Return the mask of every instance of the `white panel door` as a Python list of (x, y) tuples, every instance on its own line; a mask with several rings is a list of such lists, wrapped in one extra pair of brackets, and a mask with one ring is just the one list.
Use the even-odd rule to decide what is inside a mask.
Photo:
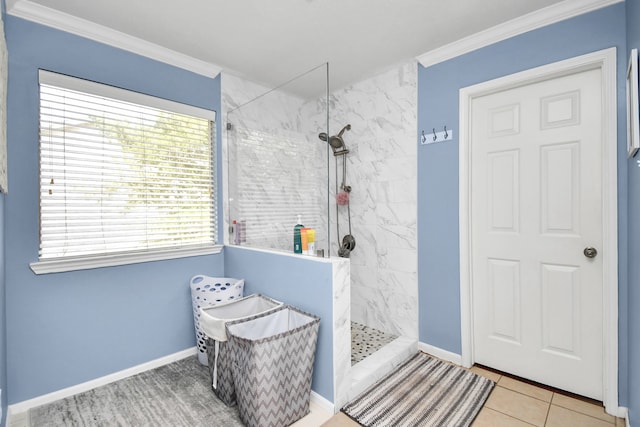
[(601, 172), (601, 72), (599, 68), (475, 98), (471, 104), (471, 203), (473, 343), (474, 362), (599, 400), (603, 397), (602, 361), (603, 353), (602, 273), (601, 256), (586, 257), (585, 248), (600, 249), (602, 241)]

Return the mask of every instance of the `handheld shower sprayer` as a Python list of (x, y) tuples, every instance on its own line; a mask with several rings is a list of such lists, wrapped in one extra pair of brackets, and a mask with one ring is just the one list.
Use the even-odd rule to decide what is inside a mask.
[[(336, 165), (335, 169), (336, 173), (336, 213), (338, 216), (338, 207), (346, 205), (349, 230), (349, 234), (343, 235), (342, 243), (338, 250), (338, 256), (348, 258), (354, 249), (356, 244), (355, 239), (351, 233), (351, 219), (349, 199), (349, 195), (352, 189), (346, 182), (346, 176), (347, 160), (345, 155), (350, 152), (346, 147), (343, 137), (344, 132), (351, 130), (351, 124), (346, 124), (337, 135), (330, 136), (324, 132), (318, 134), (319, 139), (328, 143), (332, 149), (335, 159)], [(342, 181), (340, 187), (338, 191), (338, 156), (342, 156)], [(339, 221), (336, 221), (337, 235), (340, 236), (340, 232)]]

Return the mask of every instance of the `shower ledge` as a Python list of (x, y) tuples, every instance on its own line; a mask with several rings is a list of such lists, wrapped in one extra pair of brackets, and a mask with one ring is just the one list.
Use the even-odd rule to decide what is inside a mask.
[(366, 358), (360, 362), (352, 366), (350, 371), (351, 381), (351, 386), (345, 400), (344, 404), (350, 401), (387, 374), (418, 351), (417, 340), (401, 336)]

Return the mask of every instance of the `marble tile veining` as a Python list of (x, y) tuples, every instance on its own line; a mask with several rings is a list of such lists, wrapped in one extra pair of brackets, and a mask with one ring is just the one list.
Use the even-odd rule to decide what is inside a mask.
[(333, 307), (333, 356), (334, 402), (343, 401), (350, 387), (351, 381), (350, 377), (351, 365), (350, 361), (351, 309), (350, 274), (350, 269), (351, 265), (348, 259), (332, 257)]
[(305, 104), (316, 103), (294, 97), (284, 90), (274, 90), (225, 73), (223, 80), (223, 107), (225, 119), (223, 153), (227, 197), (225, 203), (226, 242), (236, 243), (237, 227), (231, 235), (230, 221), (236, 220), (244, 225), (240, 244), (258, 248), (291, 251), (293, 243), (293, 228), (297, 222), (297, 216), (301, 214), (304, 225), (316, 230), (316, 248), (328, 250), (327, 227), (327, 185), (326, 144), (318, 139), (318, 130), (302, 114)]
[[(414, 305), (407, 304), (406, 300), (417, 300), (417, 276), (406, 275), (417, 271), (417, 103), (417, 66), (411, 62), (331, 93), (330, 128), (338, 129), (346, 123), (351, 123), (351, 130), (343, 136), (347, 146), (351, 151), (348, 157), (348, 184), (352, 186), (351, 211), (353, 235), (358, 243), (351, 254), (352, 270), (351, 278), (352, 320), (382, 330), (417, 338), (418, 311)], [(388, 299), (388, 283), (404, 283), (398, 290), (402, 297)], [(330, 161), (330, 179), (335, 180), (335, 165)], [(339, 211), (341, 235), (345, 226), (343, 215)], [(383, 278), (380, 274), (382, 268), (385, 272)], [(329, 228), (334, 228), (335, 218)], [(336, 230), (330, 229), (334, 237)], [(395, 275), (398, 279), (388, 278)]]

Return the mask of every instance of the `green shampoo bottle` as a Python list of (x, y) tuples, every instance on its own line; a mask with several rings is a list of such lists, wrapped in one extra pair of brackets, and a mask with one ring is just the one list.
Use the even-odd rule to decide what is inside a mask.
[(301, 222), (301, 215), (298, 215), (297, 219), (297, 223), (294, 228), (294, 253), (302, 253), (302, 249), (301, 230), (304, 226)]

